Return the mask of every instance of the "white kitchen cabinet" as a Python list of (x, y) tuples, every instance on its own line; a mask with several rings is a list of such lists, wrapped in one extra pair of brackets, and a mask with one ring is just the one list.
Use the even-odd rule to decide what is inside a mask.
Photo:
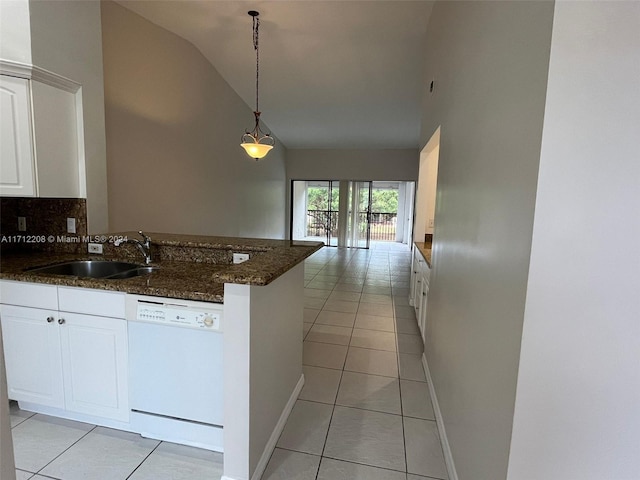
[[(59, 287), (63, 292), (62, 299), (78, 298), (77, 313), (49, 309), (24, 307), (35, 297), (23, 295), (24, 291), (50, 294), (50, 289), (57, 287), (17, 282), (2, 281), (0, 285), (3, 305), (0, 305), (0, 320), (3, 331), (9, 398), (20, 401), (106, 419), (128, 422), (129, 417), (128, 394), (128, 347), (127, 322), (122, 318), (105, 317), (84, 313), (85, 306), (89, 305), (91, 310), (110, 312), (121, 302), (124, 313), (124, 294), (113, 292), (96, 292), (102, 295), (96, 298), (93, 290)], [(75, 308), (65, 300), (59, 305), (71, 309)], [(89, 295), (91, 302), (82, 302), (83, 294)]]
[(85, 192), (85, 181), (82, 174), (84, 169), (80, 153), (80, 145), (81, 133), (78, 127), (78, 112), (77, 97), (75, 93), (36, 81), (4, 75), (0, 75), (0, 195), (7, 196), (27, 197), (32, 196), (56, 198), (74, 198), (83, 197)]
[(427, 308), (428, 295), (429, 289), (430, 269), (429, 265), (418, 248), (414, 246), (413, 251), (413, 255), (410, 285), (410, 295), (409, 302), (414, 308), (419, 329), (424, 340), (425, 339)]
[[(421, 284), (422, 287), (421, 292), (419, 313), (417, 317), (419, 329), (420, 330), (423, 341), (424, 342), (426, 338), (426, 326), (427, 310), (427, 306), (429, 287), (429, 282), (428, 275), (425, 276), (423, 271), (422, 283)], [(428, 273), (428, 267), (426, 264), (425, 267)]]
[(8, 391), (8, 395), (10, 399), (35, 403), (51, 407), (64, 408), (65, 404), (60, 346), (60, 331), (56, 322), (57, 318), (57, 311), (6, 305), (0, 305), (0, 319), (3, 332)]
[(59, 320), (65, 322), (59, 325), (60, 334), (65, 406), (66, 410), (127, 422), (129, 417), (128, 404), (128, 380), (127, 322), (123, 319), (100, 317), (64, 312), (59, 312)]
[(30, 81), (25, 79), (1, 75), (0, 80), (0, 195), (29, 197), (36, 195), (36, 189), (32, 127)]

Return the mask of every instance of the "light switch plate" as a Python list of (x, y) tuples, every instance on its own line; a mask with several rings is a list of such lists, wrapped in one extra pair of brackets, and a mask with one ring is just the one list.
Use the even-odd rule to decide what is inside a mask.
[(18, 217), (18, 231), (26, 231), (26, 217)]

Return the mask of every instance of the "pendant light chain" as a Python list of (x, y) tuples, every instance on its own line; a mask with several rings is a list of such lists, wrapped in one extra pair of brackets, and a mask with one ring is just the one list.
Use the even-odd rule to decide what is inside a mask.
[(253, 39), (254, 47), (256, 54), (256, 112), (259, 112), (259, 50), (259, 29), (260, 21), (258, 16), (253, 16)]

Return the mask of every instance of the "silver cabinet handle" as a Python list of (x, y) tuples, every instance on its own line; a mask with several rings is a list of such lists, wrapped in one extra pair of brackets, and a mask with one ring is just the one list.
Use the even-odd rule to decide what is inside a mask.
[(48, 316), (46, 320), (47, 322), (48, 323), (52, 323), (54, 321), (54, 317), (50, 316), (49, 317)]
[(60, 318), (59, 320), (58, 318), (58, 324), (62, 325), (63, 324), (65, 323), (65, 319), (64, 318)]

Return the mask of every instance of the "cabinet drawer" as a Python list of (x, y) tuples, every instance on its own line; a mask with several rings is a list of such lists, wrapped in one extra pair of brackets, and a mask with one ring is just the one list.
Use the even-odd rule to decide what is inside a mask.
[(57, 287), (53, 285), (36, 284), (25, 282), (4, 280), (0, 282), (0, 302), (5, 304), (54, 310), (58, 310), (58, 304)]
[(125, 319), (125, 294), (121, 292), (114, 292), (100, 291), (89, 289), (78, 288), (58, 287), (58, 292), (59, 310), (67, 312), (90, 314), (100, 316)]

